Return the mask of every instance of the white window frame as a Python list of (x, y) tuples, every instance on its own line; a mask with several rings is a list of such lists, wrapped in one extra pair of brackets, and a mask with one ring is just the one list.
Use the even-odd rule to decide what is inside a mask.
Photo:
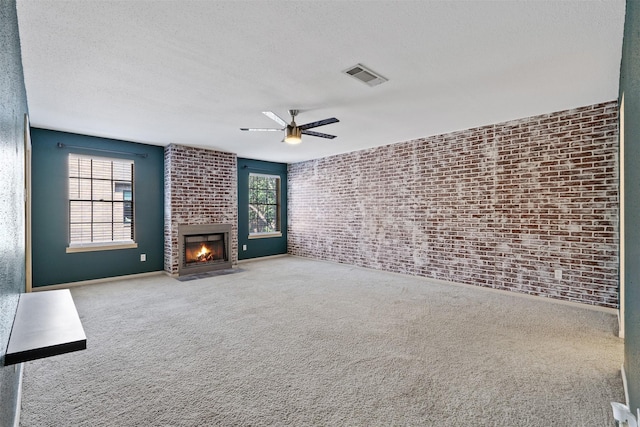
[(271, 238), (282, 237), (282, 211), (281, 213), (282, 205), (282, 179), (280, 175), (274, 174), (249, 173), (249, 204), (246, 208), (250, 209), (251, 202), (250, 197), (250, 188), (251, 177), (260, 177), (277, 179), (278, 188), (277, 189), (277, 222), (278, 230), (273, 232), (251, 232), (251, 224), (249, 221), (249, 239), (254, 239)]
[[(117, 158), (113, 158), (69, 153), (67, 163), (69, 168), (67, 173), (68, 185), (68, 218), (67, 222), (69, 243), (66, 252), (69, 253), (112, 250), (134, 248), (138, 246), (133, 237), (135, 234), (135, 218), (132, 218), (132, 239), (100, 241), (76, 241), (72, 242), (71, 232), (73, 215), (72, 210), (73, 202), (98, 203), (106, 201), (113, 203), (119, 203), (122, 201), (116, 200), (98, 200), (94, 198), (93, 190), (90, 197), (80, 197), (79, 191), (76, 198), (72, 197), (72, 181), (75, 179), (89, 181), (91, 182), (91, 189), (98, 182), (109, 181), (112, 187), (112, 191), (115, 192), (115, 185), (119, 182), (130, 182), (125, 180), (117, 179), (112, 174), (110, 178), (93, 178), (93, 165), (89, 176), (81, 176), (71, 177), (71, 162), (77, 159), (85, 159), (116, 163), (122, 163), (131, 165), (132, 169), (131, 180), (131, 191), (132, 215), (135, 216), (135, 193), (134, 189), (135, 175), (135, 165), (132, 160)], [(111, 215), (111, 225), (116, 223), (113, 217), (114, 213), (112, 208)], [(90, 222), (86, 223), (94, 224), (94, 217), (92, 216)]]

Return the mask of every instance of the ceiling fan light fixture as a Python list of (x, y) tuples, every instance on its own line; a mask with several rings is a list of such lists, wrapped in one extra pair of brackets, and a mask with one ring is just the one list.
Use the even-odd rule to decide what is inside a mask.
[(328, 139), (333, 139), (337, 136), (309, 130), (317, 127), (339, 122), (337, 118), (333, 117), (304, 124), (298, 126), (294, 120), (298, 113), (298, 110), (288, 110), (292, 120), (290, 124), (286, 124), (284, 120), (274, 113), (270, 111), (262, 112), (268, 117), (284, 127), (280, 128), (240, 128), (241, 131), (285, 131), (284, 139), (281, 141), (293, 145), (301, 143), (301, 136), (304, 134), (316, 137)]
[(293, 145), (301, 143), (301, 130), (297, 127), (287, 126), (286, 128), (286, 132), (284, 140), (287, 143)]

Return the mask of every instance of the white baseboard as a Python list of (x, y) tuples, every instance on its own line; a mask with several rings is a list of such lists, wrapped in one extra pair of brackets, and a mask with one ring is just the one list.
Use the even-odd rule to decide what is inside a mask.
[(19, 371), (18, 375), (19, 377), (17, 394), (16, 401), (16, 406), (14, 412), (14, 416), (13, 427), (19, 427), (20, 422), (21, 404), (22, 395), (23, 373), (23, 369), (24, 363), (18, 363), (20, 364), (14, 365)]
[(67, 289), (73, 287), (86, 285), (91, 284), (105, 283), (114, 281), (146, 277), (151, 276), (160, 275), (166, 273), (163, 271), (156, 271), (154, 272), (150, 272), (119, 276), (97, 279), (74, 282), (53, 285), (34, 287), (32, 289), (33, 292), (50, 290)]
[(621, 373), (623, 385), (623, 387), (625, 395), (625, 402), (628, 407), (630, 403), (628, 388), (627, 378), (624, 366), (624, 363), (621, 368)]
[(238, 260), (238, 264), (241, 264), (253, 261), (264, 260), (278, 258), (290, 256), (291, 255), (285, 254), (278, 254), (274, 255), (266, 256), (251, 258), (240, 260)]
[(624, 339), (624, 328), (622, 319), (620, 309), (617, 310), (618, 322), (618, 328), (619, 326), (618, 333), (618, 337)]

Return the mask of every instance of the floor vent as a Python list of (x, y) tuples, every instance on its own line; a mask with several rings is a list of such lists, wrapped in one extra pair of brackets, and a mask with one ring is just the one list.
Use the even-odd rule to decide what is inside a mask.
[(355, 66), (350, 67), (342, 72), (368, 85), (374, 87), (389, 80), (385, 78), (360, 64), (356, 64)]

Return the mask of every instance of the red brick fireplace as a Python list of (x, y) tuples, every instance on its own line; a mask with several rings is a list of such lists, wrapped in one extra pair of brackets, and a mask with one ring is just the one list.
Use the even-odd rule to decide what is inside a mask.
[[(235, 154), (171, 144), (165, 148), (165, 187), (164, 270), (173, 276), (195, 273), (210, 269), (229, 268), (237, 263), (237, 158)], [(218, 250), (221, 243), (225, 248), (226, 256), (212, 255), (212, 259), (196, 262), (187, 266), (184, 257), (185, 242), (184, 240), (185, 230), (187, 235), (202, 237)], [(215, 234), (222, 234), (221, 241)]]

